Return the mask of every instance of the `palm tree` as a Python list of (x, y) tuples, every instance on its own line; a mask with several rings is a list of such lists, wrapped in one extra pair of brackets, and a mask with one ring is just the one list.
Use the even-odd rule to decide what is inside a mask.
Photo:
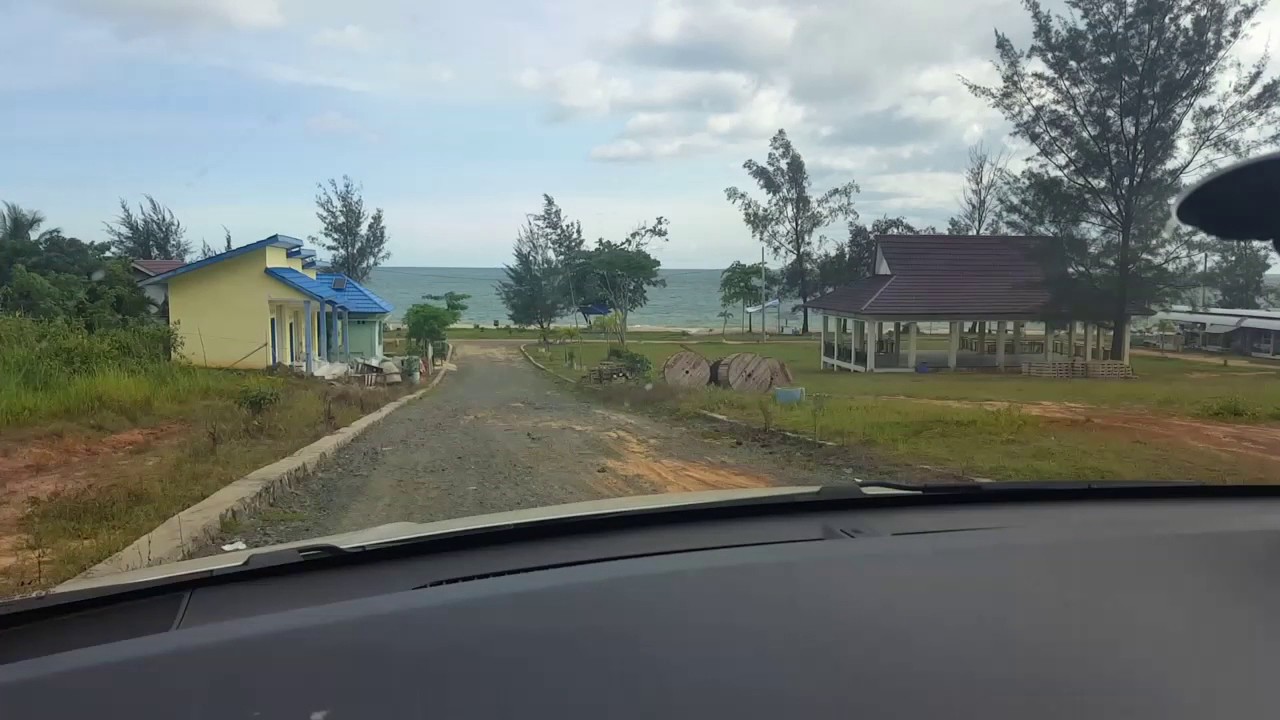
[(53, 228), (37, 233), (46, 220), (45, 216), (37, 210), (27, 210), (14, 203), (4, 201), (3, 210), (0, 214), (0, 242), (7, 243), (22, 241), (27, 242), (44, 240), (52, 236), (62, 234), (59, 228)]
[(722, 340), (726, 335), (728, 320), (734, 316), (732, 312), (727, 309), (722, 309), (716, 316), (723, 318), (722, 329)]

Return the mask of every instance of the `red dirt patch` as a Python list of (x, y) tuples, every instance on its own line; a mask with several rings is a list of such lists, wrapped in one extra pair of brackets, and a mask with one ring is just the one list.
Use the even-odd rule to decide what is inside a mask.
[(916, 402), (957, 407), (976, 407), (991, 410), (1015, 408), (1025, 413), (1071, 424), (1091, 423), (1099, 426), (1121, 428), (1136, 431), (1140, 437), (1169, 440), (1226, 453), (1238, 454), (1271, 461), (1280, 460), (1280, 425), (1242, 425), (1155, 415), (1133, 411), (1118, 411), (1080, 404), (1047, 402), (1024, 403), (941, 400), (904, 397), (900, 399)]
[(0, 536), (0, 569), (13, 564), (25, 539), (20, 530), (21, 520), (31, 499), (43, 499), (61, 491), (74, 491), (130, 477), (131, 467), (142, 461), (134, 456), (135, 452), (157, 444), (174, 442), (185, 428), (179, 425), (167, 425), (154, 428), (133, 429), (99, 438), (62, 437), (36, 441), (17, 446), (0, 447)]

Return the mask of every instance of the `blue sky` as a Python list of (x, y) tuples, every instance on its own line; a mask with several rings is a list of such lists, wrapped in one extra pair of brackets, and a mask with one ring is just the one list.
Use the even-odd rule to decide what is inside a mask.
[[(997, 146), (1006, 132), (1001, 119), (962, 90), (956, 75), (991, 80), (992, 28), (1024, 34), (1023, 12), (1014, 0), (901, 0), (897, 2), (702, 0), (424, 3), (390, 0), (50, 0), (5, 6), (0, 31), (0, 88), (7, 109), (0, 116), (0, 199), (39, 209), (68, 233), (95, 240), (123, 197), (135, 202), (149, 192), (175, 211), (193, 241), (220, 244), (225, 224), (239, 244), (277, 232), (304, 237), (317, 231), (312, 200), (316, 181), (347, 173), (363, 184), (368, 205), (385, 207), (394, 265), (495, 266), (507, 260), (516, 229), (546, 191), (583, 223), (589, 236), (615, 236), (658, 214), (671, 219), (671, 241), (657, 252), (667, 267), (720, 267), (760, 252), (723, 196), (725, 186), (744, 184), (743, 159), (764, 156), (769, 135), (785, 126), (805, 155), (819, 188), (854, 178), (864, 189), (857, 207), (866, 220), (888, 213), (942, 226), (954, 210), (967, 145), (980, 139)], [(1260, 53), (1267, 38), (1254, 37), (1241, 53)]]

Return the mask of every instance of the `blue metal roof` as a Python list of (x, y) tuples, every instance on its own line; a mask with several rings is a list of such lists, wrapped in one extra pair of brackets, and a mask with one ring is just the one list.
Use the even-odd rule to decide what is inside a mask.
[[(352, 313), (382, 314), (391, 313), (395, 307), (352, 279), (342, 274), (337, 273), (327, 274), (317, 274), (317, 281), (323, 283), (330, 293), (336, 296), (339, 302)], [(345, 278), (345, 287), (340, 290), (333, 289), (334, 279)]]
[(291, 248), (287, 253), (287, 257), (291, 258), (300, 257), (307, 258), (305, 257), (310, 257), (314, 258), (316, 255), (316, 251), (312, 249), (300, 247)]
[(291, 249), (301, 247), (302, 241), (288, 236), (276, 234), (267, 238), (228, 251), (186, 264), (165, 273), (159, 274), (142, 281), (139, 285), (150, 285), (165, 282), (174, 277), (209, 266), (218, 262), (236, 257), (267, 247), (283, 247)]
[(287, 267), (271, 267), (265, 269), (265, 273), (300, 292), (317, 300), (326, 301), (353, 312), (357, 310), (348, 306), (336, 291), (332, 290), (329, 283), (317, 279), (313, 279), (300, 271)]

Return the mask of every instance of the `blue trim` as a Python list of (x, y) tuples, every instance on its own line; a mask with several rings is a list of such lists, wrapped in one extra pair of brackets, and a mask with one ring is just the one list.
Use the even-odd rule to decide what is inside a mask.
[(303, 269), (315, 269), (317, 265), (316, 259), (312, 258), (304, 258), (302, 265)]
[(346, 309), (347, 305), (343, 299), (323, 282), (313, 279), (296, 269), (284, 267), (271, 267), (264, 270), (266, 274), (310, 298), (331, 304), (333, 306)]
[(241, 256), (251, 252), (269, 247), (276, 247), (295, 248), (301, 246), (302, 241), (290, 237), (277, 234), (261, 240), (200, 260), (179, 267), (167, 272), (143, 280), (139, 285), (144, 286), (165, 282), (174, 277), (194, 271), (225, 260)]
[(291, 248), (287, 253), (287, 257), (292, 258), (301, 257), (305, 258), (310, 257), (314, 258), (316, 255), (316, 251), (312, 249), (300, 247)]

